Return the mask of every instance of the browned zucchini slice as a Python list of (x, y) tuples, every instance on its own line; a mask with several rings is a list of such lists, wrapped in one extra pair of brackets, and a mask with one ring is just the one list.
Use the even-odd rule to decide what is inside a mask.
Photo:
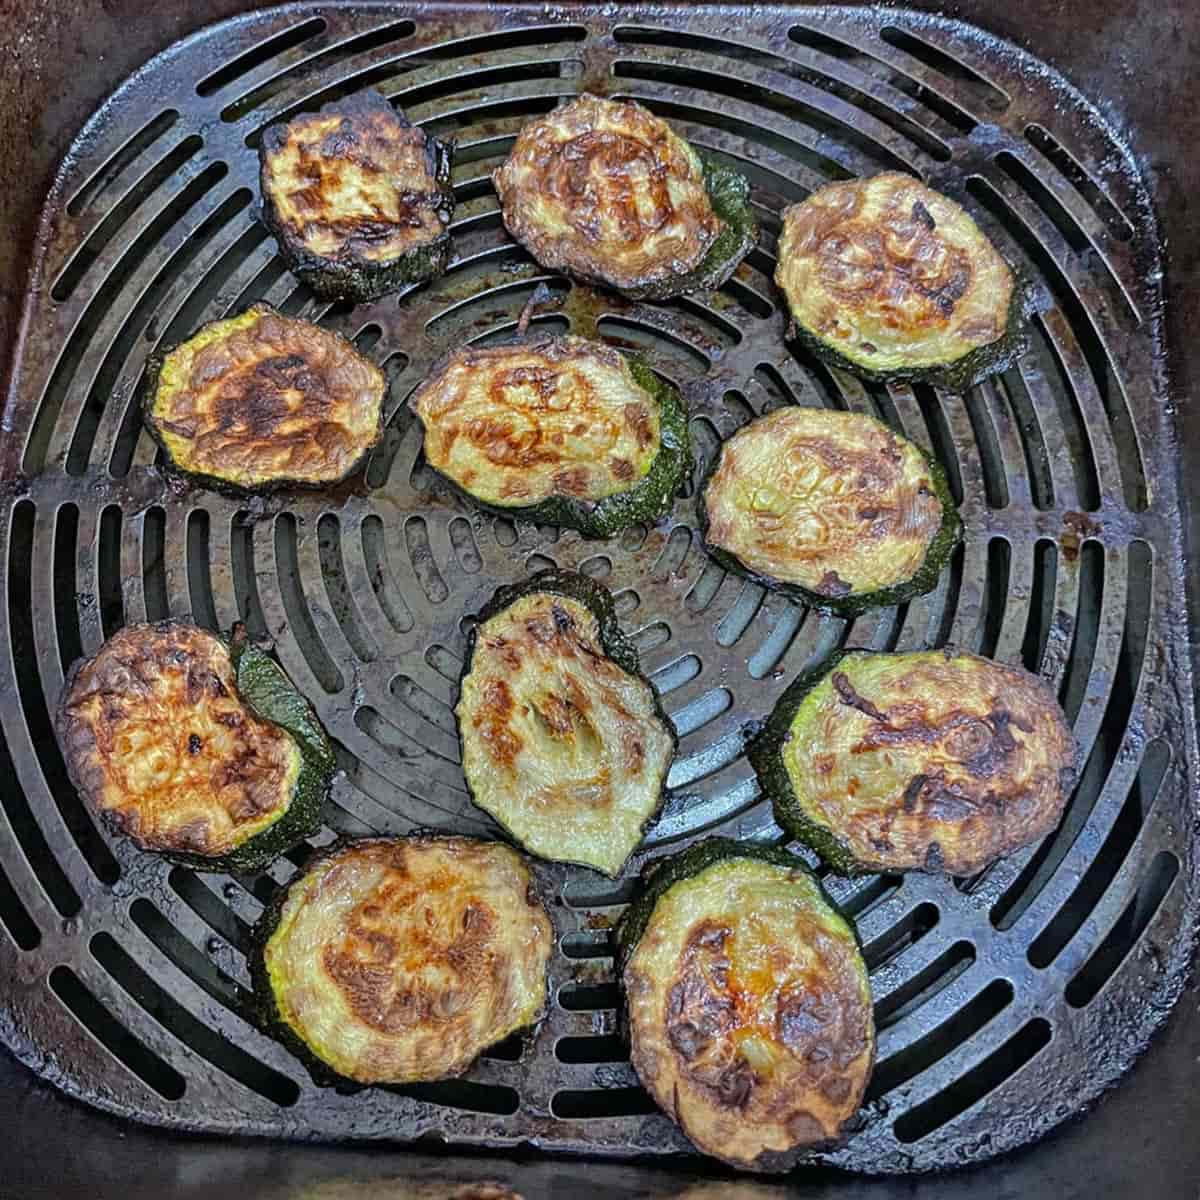
[(744, 176), (705, 160), (663, 120), (635, 102), (606, 100), (587, 93), (524, 126), (506, 163), (492, 175), (507, 228), (541, 264), (617, 290), (634, 299), (659, 299), (719, 287), (755, 244), (756, 232)]
[(932, 589), (959, 536), (961, 524), (942, 469), (928, 454), (871, 416), (795, 406), (779, 409), (748, 424), (725, 442), (702, 494), (706, 546), (723, 564), (820, 609), (851, 617), (869, 607), (901, 603)]
[(962, 390), (988, 373), (1005, 369), (1022, 348), (1023, 295), (1009, 266), (961, 206), (906, 174), (889, 173), (828, 185), (785, 211), (775, 279), (786, 295), (797, 332), (810, 349), (833, 364), (878, 381), (912, 380)]
[(418, 389), (411, 402), (425, 429), (424, 452), (428, 463), (478, 503), (511, 516), (579, 529), (585, 536), (608, 537), (636, 521), (652, 521), (669, 509), (690, 466), (690, 447), (685, 414), (678, 393), (640, 361), (596, 341), (570, 336), (454, 351)]
[(610, 593), (585, 576), (550, 570), (498, 592), (474, 629), (456, 710), (461, 740), (463, 769), (475, 803), (489, 813), (529, 851), (543, 858), (582, 864), (615, 876), (642, 838), (644, 827), (661, 805), (665, 780), (675, 751), (675, 733), (660, 708), (653, 686), (638, 674), (637, 652), (619, 629)]
[(56, 718), (57, 733), (70, 775), (83, 796), (109, 824), (144, 848), (208, 870), (258, 869), (317, 829), (334, 756), (310, 706), (270, 658), (238, 636), (231, 643), (183, 621), (127, 626), (108, 640), (94, 657), (77, 663), (69, 674)]
[(272, 1030), (308, 1063), (321, 1083), (343, 1078), (364, 1084), (396, 1084), (443, 1079), (464, 1072), (483, 1049), (534, 1023), (544, 1011), (553, 930), (522, 856), (503, 844), (459, 837), (417, 836), (369, 839), (348, 843), (319, 858), (293, 881), (279, 902), (268, 910), (257, 933), (262, 952), (255, 965), (256, 982)]
[(350, 475), (382, 437), (381, 414), (387, 384), (382, 371), (339, 335), (303, 320), (287, 317), (260, 303), (238, 316), (210, 323), (152, 367), (145, 402), (145, 422), (176, 470), (216, 486), (244, 490), (263, 490), (286, 485), (318, 486), (334, 483)]
[(654, 865), (647, 889), (634, 900), (618, 928), (619, 963), (627, 1001), (633, 1066), (652, 1096), (701, 1150), (741, 1168), (785, 1170), (804, 1152), (836, 1141), (860, 1104), (873, 1066), (875, 1039), (870, 984), (853, 926), (838, 912), (804, 862), (787, 851), (713, 838)]
[(967, 876), (1055, 828), (1075, 779), (1076, 742), (1054, 695), (1043, 681), (1021, 669), (967, 654), (930, 651), (904, 654), (845, 652), (797, 681), (782, 696), (766, 727), (747, 751), (781, 826), (843, 872), (921, 870)]
[(318, 294), (365, 302), (410, 283), (429, 279), (444, 272), (450, 249), (448, 226), (455, 205), (450, 179), (452, 149), (413, 125), (378, 92), (369, 91), (267, 129), (260, 144), (260, 181), (264, 218), (292, 272)]

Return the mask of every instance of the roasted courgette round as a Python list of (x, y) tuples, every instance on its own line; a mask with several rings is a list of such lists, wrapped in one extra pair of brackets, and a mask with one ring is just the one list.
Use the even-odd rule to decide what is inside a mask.
[(824, 611), (851, 617), (870, 607), (902, 603), (933, 588), (960, 535), (961, 523), (942, 468), (924, 451), (867, 415), (792, 406), (781, 408), (748, 424), (725, 442), (703, 490), (702, 511), (706, 548), (725, 566)]
[(306, 1063), (319, 1083), (401, 1084), (442, 1079), (464, 1072), (483, 1049), (536, 1022), (544, 1011), (553, 929), (522, 856), (500, 843), (434, 834), (361, 840), (338, 846), (311, 863), (265, 913), (257, 930), (253, 972), (266, 1026)]
[(828, 185), (785, 211), (775, 278), (787, 297), (795, 333), (807, 347), (830, 363), (877, 382), (912, 380), (961, 391), (988, 374), (1005, 369), (1023, 349), (1023, 294), (1008, 264), (960, 205), (908, 175), (889, 173)]
[(473, 629), (456, 710), (464, 771), (474, 802), (497, 820), (526, 849), (542, 858), (578, 863), (615, 876), (640, 841), (647, 822), (658, 811), (676, 743), (675, 731), (663, 713), (653, 686), (638, 674), (637, 652), (619, 629), (611, 596), (603, 587), (583, 575), (547, 570), (518, 585), (500, 589)]
[(1021, 669), (971, 655), (937, 651), (897, 654), (856, 652), (839, 653), (813, 673), (801, 676), (781, 697), (765, 728), (748, 746), (748, 755), (781, 826), (841, 872), (920, 870), (967, 876), (1055, 828), (1075, 779), (1076, 743), (1053, 693), (1043, 681)]
[(149, 367), (144, 403), (144, 421), (175, 470), (219, 488), (241, 491), (267, 490), (288, 485), (315, 486), (333, 484), (353, 473), (382, 436), (381, 413), (387, 385), (382, 371), (340, 336), (309, 322), (284, 316), (262, 303), (237, 316), (212, 322)]
[(718, 838), (702, 842), (656, 865), (646, 890), (632, 902), (618, 929), (619, 967), (627, 1001), (632, 1063), (646, 1088), (700, 1150), (741, 1168), (786, 1170), (802, 1152), (836, 1141), (861, 1102), (873, 1066), (875, 1042), (871, 989), (854, 929), (837, 910), (803, 861), (787, 852)]
[(678, 392), (641, 361), (595, 341), (571, 336), (456, 350), (438, 365), (413, 396), (412, 405), (423, 425), (425, 460), (477, 503), (509, 516), (576, 529), (589, 537), (608, 537), (637, 521), (652, 521), (668, 511), (691, 465), (687, 419)]
[(365, 302), (410, 283), (433, 278), (444, 271), (450, 254), (449, 222), (455, 205), (450, 181), (452, 148), (412, 125), (377, 92), (368, 91), (266, 129), (260, 145), (260, 179), (264, 222), (276, 238), (281, 255), (294, 274), (319, 295)]
[(633, 299), (660, 299), (721, 286), (755, 244), (757, 233), (745, 177), (704, 158), (663, 120), (635, 102), (606, 100), (587, 93), (524, 126), (506, 163), (492, 174), (507, 229), (543, 265), (614, 289)]
[(323, 801), (334, 766), (333, 751), (311, 707), (267, 654), (246, 641), (239, 628), (230, 642), (182, 621), (127, 626), (107, 640), (95, 656), (75, 663), (68, 675), (56, 717), (56, 730), (68, 772), (81, 795), (114, 829), (129, 836), (140, 847), (205, 870), (257, 870), (317, 830)]

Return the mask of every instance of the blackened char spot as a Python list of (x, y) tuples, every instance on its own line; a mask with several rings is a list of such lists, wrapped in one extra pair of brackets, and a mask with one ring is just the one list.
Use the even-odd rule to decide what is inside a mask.
[(852, 589), (850, 584), (842, 580), (836, 570), (830, 570), (825, 572), (818, 584), (816, 590), (823, 595), (836, 597), (848, 594)]
[(200, 752), (202, 745), (201, 739), (197, 733), (191, 733), (188, 739), (188, 753), (194, 756)]
[(836, 672), (832, 678), (832, 684), (842, 703), (859, 711), (870, 718), (880, 722), (887, 723), (887, 717), (869, 701), (864, 698), (857, 693), (846, 674), (842, 672)]
[(931, 231), (936, 230), (936, 222), (932, 215), (927, 208), (919, 199), (913, 202), (912, 211), (912, 215), (913, 219), (918, 221)]
[(922, 790), (927, 782), (927, 777), (921, 773), (911, 779), (903, 794), (903, 808), (906, 813), (914, 812)]

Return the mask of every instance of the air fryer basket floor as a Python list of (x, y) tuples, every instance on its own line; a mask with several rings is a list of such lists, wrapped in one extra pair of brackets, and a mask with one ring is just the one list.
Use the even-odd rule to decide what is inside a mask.
[[(619, 1041), (608, 931), (646, 854), (614, 885), (582, 869), (542, 868), (560, 895), (551, 1013), (530, 1041), (499, 1046), (460, 1082), (346, 1095), (315, 1088), (296, 1062), (248, 1022), (246, 933), (263, 905), (296, 868), (287, 858), (253, 879), (194, 874), (136, 853), (98, 828), (71, 791), (48, 724), (66, 666), (126, 621), (173, 615), (268, 636), (339, 742), (340, 775), (322, 836), (435, 826), (491, 833), (464, 793), (449, 708), (469, 620), (495, 587), (549, 561), (590, 571), (612, 588), (683, 737), (667, 810), (646, 843), (650, 855), (710, 831), (763, 840), (778, 836), (741, 753), (745, 732), (799, 670), (840, 645), (906, 649), (949, 644), (1025, 664), (1055, 682), (1082, 746), (1082, 779), (1057, 834), (970, 880), (883, 876), (829, 884), (859, 921), (878, 1005), (879, 1065), (857, 1135), (822, 1161), (862, 1171), (905, 1171), (970, 1162), (1027, 1142), (1081, 1108), (1128, 1067), (1179, 993), (1190, 954), (1197, 858), (1188, 800), (1195, 758), (1172, 423), (1164, 385), (1159, 247), (1147, 196), (1130, 157), (1092, 108), (1038, 60), (958, 22), (866, 9), (686, 9), (293, 5), (214, 26), (155, 59), (104, 106), (75, 143), (47, 204), (5, 420), (0, 681), (4, 766), (17, 781), (0, 795), (0, 1033), (21, 1059), (69, 1092), (108, 1110), (177, 1128), (321, 1139), (443, 1137), (453, 1144), (520, 1145), (628, 1156), (688, 1150), (638, 1086)], [(961, 497), (967, 542), (933, 595), (853, 622), (819, 617), (717, 571), (697, 546), (693, 496), (659, 526), (603, 544), (478, 516), (439, 486), (423, 464), (406, 397), (448, 346), (507, 337), (538, 282), (557, 298), (534, 321), (644, 349), (687, 397), (701, 470), (720, 439), (764, 407), (797, 401), (874, 412), (941, 456)], [(922, 388), (870, 388), (789, 350), (771, 273), (780, 210), (826, 180), (904, 168), (963, 201), (1037, 289), (1031, 348), (1015, 369), (961, 397)], [(621, 302), (542, 271), (504, 233), (489, 180), (523, 120), (582, 90), (637, 97), (750, 177), (764, 233), (761, 246), (720, 293), (659, 306)], [(257, 298), (340, 329), (387, 369), (391, 382), (388, 437), (359, 482), (332, 496), (292, 495), (241, 503), (167, 482), (137, 416), (137, 386), (149, 354)], [(368, 86), (379, 88), (431, 132), (457, 138), (455, 260), (444, 280), (356, 308), (320, 303), (285, 272), (256, 216), (256, 141), (266, 123)]]

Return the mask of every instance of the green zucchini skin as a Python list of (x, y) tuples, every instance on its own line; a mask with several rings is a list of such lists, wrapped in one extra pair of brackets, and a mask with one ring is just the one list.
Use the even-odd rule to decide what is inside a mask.
[(807, 863), (797, 855), (780, 846), (754, 844), (724, 837), (711, 837), (695, 843), (680, 853), (654, 861), (643, 888), (626, 909), (615, 930), (617, 975), (622, 976), (626, 964), (641, 940), (658, 900), (675, 884), (699, 874), (717, 863), (733, 859), (747, 859), (765, 862), (806, 873), (816, 882), (829, 909), (841, 919), (848, 934), (861, 949), (857, 928), (828, 895)]
[[(458, 690), (452, 706), (456, 709), (462, 693), (461, 683), (472, 671), (479, 630), (487, 621), (529, 594), (548, 593), (576, 601), (590, 610), (597, 619), (601, 645), (605, 655), (630, 675), (636, 677), (649, 687), (653, 700), (653, 712), (670, 737), (674, 754), (678, 749), (678, 736), (673, 724), (663, 708), (659, 691), (641, 671), (638, 653), (633, 641), (620, 627), (612, 594), (599, 583), (580, 573), (551, 568), (537, 573), (518, 583), (501, 587), (479, 613), (478, 618), (470, 633)], [(511, 830), (485, 809), (480, 808), (503, 829), (508, 840), (524, 853), (532, 853)], [(645, 819), (643, 828), (649, 828), (661, 810), (668, 791), (664, 774), (658, 805)], [(460, 758), (463, 751), (462, 725), (456, 722)], [(476, 800), (470, 781), (466, 780), (467, 790), (474, 804)], [(586, 863), (578, 863), (592, 871), (598, 868)]]
[(232, 851), (218, 858), (177, 853), (164, 855), (171, 860), (201, 871), (234, 873), (259, 871), (320, 829), (324, 804), (336, 765), (332, 745), (310, 703), (266, 652), (249, 642), (239, 626), (227, 641), (241, 699), (257, 716), (284, 729), (300, 747), (302, 764), (289, 807), (276, 822)]
[[(246, 958), (252, 989), (252, 1004), (249, 1016), (260, 1031), (278, 1042), (302, 1063), (317, 1087), (362, 1091), (366, 1085), (345, 1078), (318, 1057), (283, 1018), (275, 998), (266, 965), (265, 956), (267, 944), (278, 926), (289, 889), (285, 886), (278, 889), (252, 929)], [(325, 859), (346, 848), (350, 839), (339, 839), (311, 855), (296, 875), (298, 879)]]
[[(279, 254), (293, 275), (320, 297), (366, 303), (408, 285), (427, 281), (443, 274), (451, 257), (451, 241), (448, 228), (438, 238), (387, 262), (376, 262), (360, 255), (339, 261), (309, 252), (291, 236), (268, 188), (260, 187), (262, 201), (261, 220), (277, 243)], [(438, 210), (447, 227), (457, 204), (451, 181), (454, 144), (426, 136), (433, 164), (433, 175), (440, 199)], [(267, 160), (287, 126), (279, 125), (266, 130), (259, 147), (260, 175), (265, 178)], [(336, 101), (322, 107), (320, 113), (351, 114), (364, 104), (371, 104), (362, 96), (357, 107), (353, 102)], [(380, 96), (376, 103), (391, 111), (388, 102)]]
[(761, 586), (824, 613), (852, 619), (872, 609), (904, 604), (936, 588), (943, 569), (962, 538), (962, 521), (945, 472), (939, 461), (916, 443), (910, 443), (922, 454), (929, 468), (931, 482), (942, 509), (942, 521), (919, 568), (908, 580), (878, 590), (838, 597), (823, 594), (793, 583), (780, 581), (750, 570), (735, 556), (709, 540), (707, 511), (703, 499), (709, 483), (717, 468), (720, 456), (715, 456), (697, 493), (698, 520), (705, 550), (724, 569)]
[(484, 502), (441, 472), (435, 472), (443, 482), (474, 505), (497, 516), (575, 530), (588, 540), (605, 540), (639, 522), (653, 523), (669, 512), (692, 467), (692, 450), (686, 410), (678, 390), (658, 376), (640, 356), (620, 350), (628, 362), (635, 381), (651, 395), (660, 408), (660, 448), (649, 470), (629, 491), (616, 493), (594, 503), (569, 497), (553, 496), (531, 506), (502, 506)]
[(810, 670), (803, 673), (784, 691), (762, 729), (747, 745), (746, 755), (757, 776), (763, 796), (771, 802), (776, 821), (791, 837), (812, 849), (838, 874), (851, 875), (877, 872), (859, 864), (848, 846), (831, 831), (808, 818), (794, 792), (783, 758), (783, 747), (789, 736), (792, 722), (800, 705), (811, 690), (854, 651), (838, 651)]
[(903, 367), (887, 370), (876, 370), (848, 358), (793, 320), (789, 321), (786, 337), (827, 365), (874, 383), (920, 383), (953, 393), (962, 393), (990, 376), (1008, 370), (1029, 348), (1026, 314), (1031, 303), (1029, 286), (1009, 263), (1014, 280), (1005, 329), (999, 338), (975, 349), (951, 363), (924, 367)]
[[(703, 164), (705, 188), (714, 212), (724, 223), (724, 227), (699, 264), (689, 272), (634, 288), (615, 289), (630, 300), (660, 301), (691, 293), (716, 290), (728, 280), (749, 252), (758, 244), (758, 227), (749, 199), (750, 186), (745, 177), (735, 170), (719, 165), (711, 156), (696, 150)], [(601, 286), (611, 286), (600, 280), (589, 280)]]

